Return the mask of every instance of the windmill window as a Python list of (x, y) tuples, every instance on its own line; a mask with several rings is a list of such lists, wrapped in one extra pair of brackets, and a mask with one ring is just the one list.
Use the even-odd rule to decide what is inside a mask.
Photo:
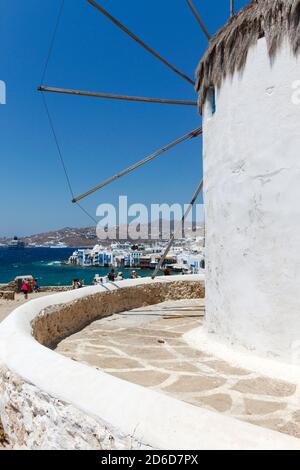
[(210, 115), (213, 116), (216, 112), (216, 90), (214, 86), (212, 86), (209, 88), (208, 95), (208, 102)]

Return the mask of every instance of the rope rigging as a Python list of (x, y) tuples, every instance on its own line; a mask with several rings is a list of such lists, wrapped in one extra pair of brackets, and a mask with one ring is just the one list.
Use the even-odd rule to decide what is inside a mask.
[(42, 97), (49, 123), (53, 136), (57, 149), (67, 182), (68, 187), (72, 197), (74, 197), (74, 194), (70, 180), (67, 170), (66, 166), (62, 153), (61, 149), (56, 132), (54, 126), (53, 122), (45, 96), (46, 95), (42, 94)]
[[(58, 153), (60, 160), (65, 176), (66, 180), (72, 199), (74, 199), (74, 193), (70, 179), (64, 159), (60, 144), (57, 136), (51, 115), (49, 109), (44, 93), (42, 93), (42, 97), (51, 130)], [(93, 222), (97, 224), (98, 222), (82, 205), (77, 202), (76, 203), (77, 207), (90, 218)]]
[(65, 4), (65, 0), (62, 0), (61, 3), (56, 22), (49, 48), (44, 68), (41, 79), (41, 85), (43, 85), (44, 81), (48, 68), (50, 60), (53, 50), (57, 34), (61, 20), (62, 17)]
[[(49, 124), (54, 140), (66, 180), (68, 189), (69, 189), (72, 199), (74, 198), (74, 193), (71, 182), (61, 148), (54, 125), (49, 108), (47, 102), (46, 97), (44, 93), (42, 93), (42, 98), (43, 104), (45, 108), (46, 114), (48, 118)], [(43, 84), (46, 76), (46, 75), (54, 46), (59, 27), (63, 13), (65, 2), (65, 0), (62, 0), (61, 3), (58, 14), (49, 48), (44, 67), (41, 79), (41, 88)], [(84, 208), (81, 204), (77, 203), (77, 207), (85, 214), (95, 223), (97, 224), (97, 220)]]

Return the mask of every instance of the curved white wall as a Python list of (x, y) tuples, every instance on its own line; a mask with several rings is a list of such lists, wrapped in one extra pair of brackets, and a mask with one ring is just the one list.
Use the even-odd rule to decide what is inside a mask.
[(204, 275), (176, 276), (131, 280), (126, 280), (104, 286), (89, 287), (36, 299), (16, 309), (0, 326), (0, 416), (11, 446), (38, 450), (65, 450), (168, 449), (187, 450), (191, 449), (208, 450), (295, 450), (300, 448), (299, 439), (242, 421), (183, 402), (153, 390), (130, 383), (63, 356), (43, 346), (34, 338), (32, 329), (37, 319), (44, 318), (44, 326), (49, 327), (45, 316), (55, 317), (59, 308), (62, 314), (60, 321), (67, 312), (66, 307), (82, 306), (81, 302), (86, 301), (90, 307), (84, 313), (89, 314), (91, 303), (117, 292), (124, 298), (132, 288), (144, 305), (140, 291), (152, 287), (165, 290), (172, 296), (194, 295), (197, 291), (187, 294), (194, 286), (201, 295), (204, 283)]
[(206, 302), (208, 330), (225, 339), (265, 354), (270, 354), (291, 362), (300, 358), (300, 316), (300, 106), (292, 103), (292, 83), (300, 79), (300, 57), (294, 58), (287, 44), (280, 50), (272, 64), (268, 55), (264, 37), (250, 50), (245, 71), (225, 80), (216, 97), (217, 109), (212, 117), (207, 101), (204, 110), (204, 159), (207, 247)]
[[(0, 326), (0, 415), (11, 445), (34, 449), (78, 449), (108, 450), (115, 449), (197, 449), (214, 450), (218, 449), (257, 450), (299, 450), (299, 440), (285, 435), (188, 404), (146, 388), (130, 383), (58, 354), (37, 342), (32, 333), (32, 324), (43, 315), (56, 315), (56, 307), (63, 310), (68, 305), (75, 305), (84, 300), (88, 301), (107, 295), (108, 291), (102, 285), (36, 299), (16, 309)], [(106, 286), (111, 293), (119, 292), (126, 297), (128, 289), (136, 288), (136, 297), (140, 297), (140, 290), (152, 286), (180, 293), (181, 288), (188, 292), (188, 284), (204, 286), (204, 275), (161, 277), (154, 280), (150, 279), (127, 280)]]

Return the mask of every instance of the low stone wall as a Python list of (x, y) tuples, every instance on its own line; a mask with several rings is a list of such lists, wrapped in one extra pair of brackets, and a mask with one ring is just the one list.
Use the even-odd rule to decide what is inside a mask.
[(193, 282), (181, 280), (177, 282), (170, 282), (162, 284), (148, 284), (103, 292), (74, 301), (64, 305), (54, 305), (43, 310), (37, 318), (35, 318), (32, 324), (32, 330), (34, 338), (40, 343), (45, 346), (53, 348), (63, 339), (78, 331), (94, 321), (107, 316), (145, 306), (154, 305), (169, 300), (204, 298), (205, 294), (204, 284), (198, 281)]
[(1, 291), (0, 289), (0, 299), (8, 300), (12, 301), (15, 300), (15, 292), (13, 291), (8, 291), (10, 290), (5, 291)]
[(4, 292), (8, 291), (12, 291), (16, 292), (16, 285), (15, 281), (13, 281), (7, 284), (0, 284), (0, 290)]
[[(62, 292), (66, 292), (74, 289), (73, 288), (72, 286), (43, 286), (38, 290), (41, 292), (57, 293)], [(17, 285), (16, 281), (13, 281), (7, 284), (0, 284), (0, 291), (6, 292), (8, 291), (17, 293), (18, 291)]]
[(54, 293), (65, 292), (73, 290), (73, 287), (71, 286), (44, 286), (46, 287), (41, 287), (39, 288), (39, 292), (45, 292)]

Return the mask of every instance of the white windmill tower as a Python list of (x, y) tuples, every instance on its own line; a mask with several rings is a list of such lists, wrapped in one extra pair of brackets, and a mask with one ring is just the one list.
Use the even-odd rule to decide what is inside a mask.
[(289, 362), (295, 361), (295, 351), (300, 348), (300, 136), (300, 106), (293, 99), (295, 81), (300, 79), (300, 0), (253, 0), (249, 5), (232, 18), (213, 39), (197, 70), (197, 86), (203, 111), (204, 180), (206, 218), (207, 269), (206, 276), (206, 320), (208, 330), (217, 334), (221, 339), (253, 349), (260, 353), (281, 358)]

